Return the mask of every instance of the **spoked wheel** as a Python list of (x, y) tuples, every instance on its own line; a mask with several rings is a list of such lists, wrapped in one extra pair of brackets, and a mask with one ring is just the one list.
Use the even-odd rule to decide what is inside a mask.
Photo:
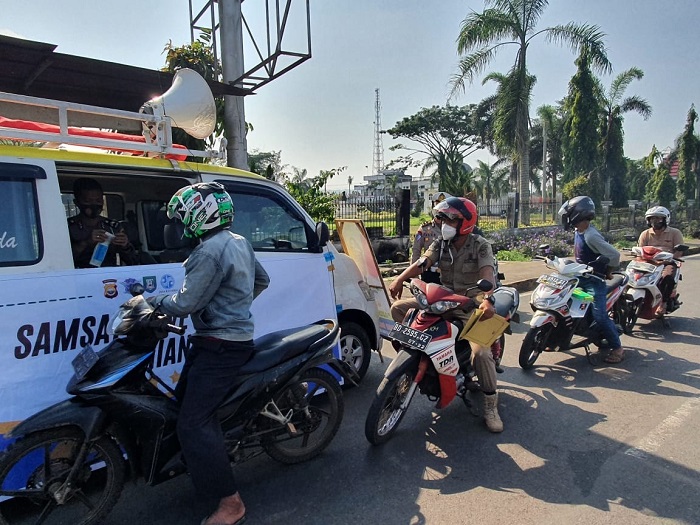
[(382, 444), (390, 439), (407, 411), (414, 391), (412, 387), (415, 374), (415, 363), (406, 362), (398, 370), (398, 374), (392, 379), (384, 378), (377, 389), (374, 400), (367, 415), (365, 426), (365, 435), (368, 441), (374, 445)]
[(553, 327), (550, 323), (540, 327), (530, 329), (523, 340), (519, 355), (519, 363), (521, 367), (526, 370), (532, 367), (541, 353), (545, 348)]
[[(344, 402), (341, 388), (333, 376), (325, 370), (315, 368), (305, 371), (298, 381), (291, 384), (277, 395), (274, 400), (282, 416), (287, 416), (291, 413), (291, 418), (287, 424), (283, 425), (273, 422), (275, 426), (262, 441), (263, 448), (270, 457), (285, 464), (296, 464), (310, 459), (321, 453), (330, 443), (337, 432), (342, 421), (344, 410)], [(269, 421), (273, 421), (263, 416), (258, 416)]]
[(357, 372), (360, 381), (365, 376), (369, 366), (371, 357), (371, 348), (368, 336), (363, 328), (354, 322), (341, 322), (340, 351), (341, 359), (353, 368)]
[(108, 437), (103, 437), (92, 443), (84, 450), (84, 434), (76, 428), (61, 428), (28, 435), (11, 445), (0, 459), (0, 500), (11, 499), (0, 503), (0, 525), (37, 524), (54, 525), (87, 525), (100, 523), (117, 502), (124, 484), (125, 462), (119, 447)]

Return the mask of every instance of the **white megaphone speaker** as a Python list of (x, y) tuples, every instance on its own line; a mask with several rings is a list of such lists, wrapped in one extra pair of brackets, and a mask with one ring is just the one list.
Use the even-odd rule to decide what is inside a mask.
[(177, 71), (174, 76), (172, 86), (165, 93), (146, 102), (139, 111), (143, 113), (164, 117), (169, 117), (172, 121), (172, 126), (182, 129), (190, 135), (198, 139), (204, 139), (213, 133), (216, 122), (216, 108), (214, 98), (207, 83), (198, 73), (193, 70), (184, 68)]

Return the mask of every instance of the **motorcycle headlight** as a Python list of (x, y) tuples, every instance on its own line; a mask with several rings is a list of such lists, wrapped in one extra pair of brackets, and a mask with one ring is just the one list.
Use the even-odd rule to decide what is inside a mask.
[(644, 274), (635, 280), (633, 281), (637, 287), (641, 287), (646, 286), (653, 282), (654, 278), (656, 277), (654, 273), (647, 273), (649, 274)]
[(449, 310), (456, 308), (461, 304), (455, 301), (439, 301), (430, 306), (430, 312), (437, 314), (442, 314)]
[(420, 309), (424, 310), (426, 309), (430, 306), (428, 301), (427, 298), (424, 293), (418, 291), (414, 296), (418, 303)]

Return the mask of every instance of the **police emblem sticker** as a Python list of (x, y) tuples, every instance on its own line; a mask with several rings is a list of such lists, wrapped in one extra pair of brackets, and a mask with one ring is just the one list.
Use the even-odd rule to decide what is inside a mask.
[(117, 279), (107, 279), (102, 281), (104, 288), (104, 297), (111, 299), (118, 297)]

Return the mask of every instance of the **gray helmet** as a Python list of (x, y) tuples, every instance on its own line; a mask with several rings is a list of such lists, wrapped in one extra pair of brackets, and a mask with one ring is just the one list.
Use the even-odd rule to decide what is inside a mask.
[(560, 208), (558, 213), (562, 219), (562, 224), (565, 229), (568, 230), (575, 226), (578, 223), (584, 220), (591, 220), (595, 218), (595, 205), (592, 199), (587, 196), (577, 196), (565, 202)]

